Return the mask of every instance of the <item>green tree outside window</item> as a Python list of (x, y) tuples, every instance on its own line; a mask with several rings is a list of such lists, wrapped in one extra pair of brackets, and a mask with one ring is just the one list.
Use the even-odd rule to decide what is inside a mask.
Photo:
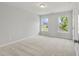
[(68, 17), (66, 16), (62, 16), (61, 15), (60, 20), (59, 28), (63, 31), (67, 32), (68, 30)]

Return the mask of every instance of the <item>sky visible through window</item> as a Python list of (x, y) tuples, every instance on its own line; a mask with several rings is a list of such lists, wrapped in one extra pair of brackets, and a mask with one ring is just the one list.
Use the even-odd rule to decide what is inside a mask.
[(41, 20), (41, 24), (48, 24), (48, 18), (42, 18)]
[(41, 21), (41, 31), (43, 31), (47, 32), (48, 30), (48, 18), (42, 18)]

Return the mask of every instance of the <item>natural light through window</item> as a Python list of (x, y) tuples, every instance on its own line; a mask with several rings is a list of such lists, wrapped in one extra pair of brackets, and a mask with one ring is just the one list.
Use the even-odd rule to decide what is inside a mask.
[(41, 31), (47, 32), (48, 30), (48, 18), (41, 18)]
[(68, 17), (66, 16), (60, 16), (58, 19), (58, 31), (61, 32), (68, 32)]

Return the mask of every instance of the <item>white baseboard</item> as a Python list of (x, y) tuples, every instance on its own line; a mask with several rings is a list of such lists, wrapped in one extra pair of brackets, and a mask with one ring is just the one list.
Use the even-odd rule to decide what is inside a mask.
[(22, 39), (17, 40), (6, 43), (0, 45), (0, 47), (4, 47), (9, 45), (12, 44), (19, 42), (23, 40), (31, 38), (36, 36), (37, 35), (32, 35), (34, 36), (25, 37)]

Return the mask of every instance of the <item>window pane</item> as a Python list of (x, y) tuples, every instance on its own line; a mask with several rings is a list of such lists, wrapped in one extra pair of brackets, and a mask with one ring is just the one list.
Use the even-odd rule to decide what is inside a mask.
[(41, 21), (41, 31), (46, 31), (47, 33), (48, 29), (48, 18), (42, 18)]
[(59, 31), (62, 32), (68, 32), (68, 17), (66, 16), (61, 16), (58, 18), (59, 24)]

